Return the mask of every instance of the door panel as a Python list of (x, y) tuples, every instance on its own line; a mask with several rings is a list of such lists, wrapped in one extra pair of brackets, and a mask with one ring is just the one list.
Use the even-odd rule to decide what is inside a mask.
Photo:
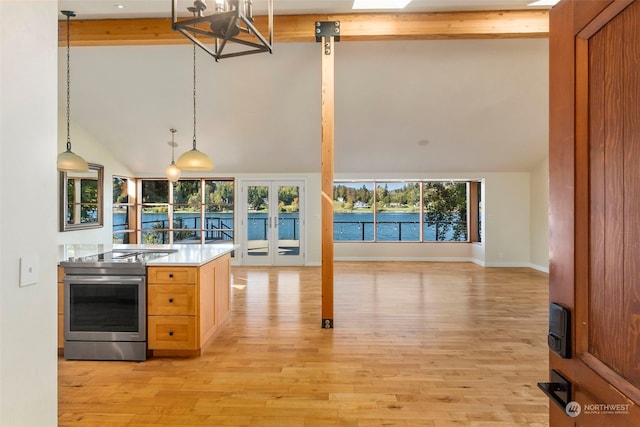
[(246, 224), (244, 236), (246, 241), (244, 256), (254, 258), (262, 258), (266, 264), (270, 262), (268, 260), (271, 255), (271, 249), (269, 244), (270, 212), (270, 183), (253, 183), (246, 186), (245, 197), (245, 206), (244, 223)]
[(640, 204), (640, 25), (640, 3), (627, 0), (592, 1), (564, 0), (551, 10), (550, 19), (550, 299), (569, 308), (573, 319), (573, 357), (568, 360), (550, 352), (550, 368), (559, 372), (572, 383), (573, 394), (571, 398), (582, 410), (570, 412), (550, 404), (550, 426), (633, 426), (640, 417), (640, 262), (640, 222), (637, 217)]
[(300, 255), (300, 220), (299, 216), (300, 212), (300, 191), (301, 189), (299, 185), (295, 185), (277, 184), (278, 206), (278, 215), (275, 224), (277, 231), (277, 253), (279, 257), (296, 257)]

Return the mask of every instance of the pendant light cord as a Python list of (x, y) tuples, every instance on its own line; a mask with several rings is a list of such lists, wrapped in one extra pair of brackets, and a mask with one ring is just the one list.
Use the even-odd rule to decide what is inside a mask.
[(172, 151), (171, 164), (174, 165), (175, 165), (174, 151), (176, 145), (174, 138), (177, 131), (177, 130), (172, 128), (170, 131), (172, 134), (172, 139), (171, 143)]
[(196, 150), (196, 46), (197, 45), (193, 44), (193, 150)]
[(70, 130), (70, 17), (74, 16), (73, 12), (68, 11), (66, 12), (67, 20), (67, 41), (66, 64), (67, 80), (66, 78), (67, 90), (66, 95), (67, 99), (66, 108), (67, 120), (66, 124), (67, 136), (67, 151), (71, 151)]

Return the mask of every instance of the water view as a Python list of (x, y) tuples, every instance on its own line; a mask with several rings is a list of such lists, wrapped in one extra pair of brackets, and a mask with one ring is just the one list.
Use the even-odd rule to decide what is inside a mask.
[[(384, 212), (377, 213), (375, 223), (373, 211), (360, 213), (334, 213), (334, 241), (374, 241), (374, 228), (377, 241), (420, 242), (420, 213)], [(204, 230), (206, 241), (233, 240), (233, 213), (208, 213), (205, 219), (205, 224), (202, 228), (200, 213), (175, 213), (174, 218), (174, 229), (192, 230), (191, 235), (199, 238), (200, 230)], [(467, 237), (466, 232), (455, 235), (456, 226), (465, 226), (463, 221), (425, 221), (422, 225), (423, 241), (466, 241)], [(144, 213), (142, 217), (142, 233), (157, 233), (160, 244), (167, 234), (160, 231), (168, 229), (169, 222), (167, 213)], [(299, 213), (280, 213), (278, 227), (280, 240), (298, 240), (300, 235)], [(268, 231), (268, 212), (248, 213), (248, 240), (266, 240)], [(125, 214), (114, 213), (114, 231), (126, 229)]]

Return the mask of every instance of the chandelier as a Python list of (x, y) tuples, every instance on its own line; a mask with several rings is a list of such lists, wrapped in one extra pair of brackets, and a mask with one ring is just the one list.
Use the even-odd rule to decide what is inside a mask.
[(253, 0), (215, 0), (215, 11), (208, 15), (204, 15), (207, 8), (206, 0), (195, 0), (192, 6), (187, 8), (193, 17), (178, 19), (178, 0), (172, 0), (172, 29), (180, 33), (211, 55), (218, 61), (219, 59), (264, 52), (272, 53), (273, 33), (273, 0), (266, 0), (268, 14), (267, 19), (268, 23), (267, 36), (263, 36), (254, 25)]

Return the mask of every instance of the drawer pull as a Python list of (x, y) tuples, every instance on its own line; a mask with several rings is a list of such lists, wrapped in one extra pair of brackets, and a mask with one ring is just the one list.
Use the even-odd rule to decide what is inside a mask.
[(173, 336), (174, 332), (173, 331), (169, 331), (168, 335), (169, 333), (169, 336)]
[(172, 273), (170, 273), (169, 276), (169, 278), (173, 278), (174, 277)]
[(174, 299), (173, 298), (169, 298), (168, 301), (169, 303), (173, 303), (174, 301)]

